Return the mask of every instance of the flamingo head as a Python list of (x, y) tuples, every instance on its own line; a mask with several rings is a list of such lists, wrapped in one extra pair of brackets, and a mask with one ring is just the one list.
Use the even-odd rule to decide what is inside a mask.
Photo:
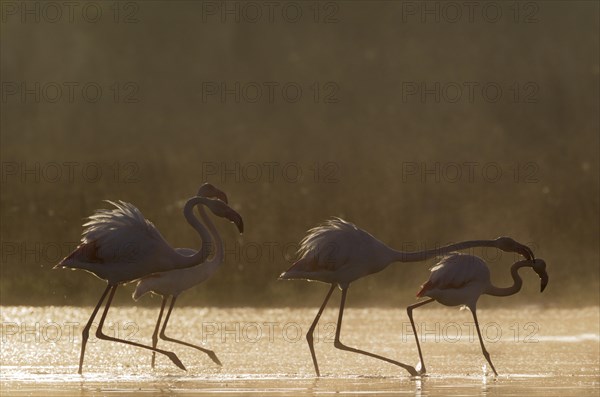
[(197, 196), (203, 197), (214, 198), (218, 199), (224, 202), (224, 203), (228, 203), (228, 199), (226, 194), (222, 191), (218, 189), (210, 183), (205, 183), (198, 189)]
[(244, 230), (243, 220), (241, 216), (224, 202), (220, 200), (211, 198), (204, 198), (202, 202), (214, 215), (225, 218), (229, 220), (235, 224), (241, 235)]
[(508, 252), (514, 252), (518, 253), (527, 259), (531, 261), (535, 261), (535, 257), (533, 251), (529, 247), (524, 245), (517, 242), (513, 239), (509, 237), (500, 237), (496, 239), (497, 247), (502, 250)]
[(535, 259), (534, 261), (533, 259), (532, 269), (539, 275), (541, 282), (541, 288), (540, 292), (543, 292), (546, 287), (548, 283), (549, 279), (546, 269), (546, 264), (544, 260), (540, 259)]

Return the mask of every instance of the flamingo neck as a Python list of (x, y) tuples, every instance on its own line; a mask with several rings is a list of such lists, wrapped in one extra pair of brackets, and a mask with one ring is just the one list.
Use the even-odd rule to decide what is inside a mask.
[(518, 273), (519, 269), (523, 267), (531, 266), (530, 264), (521, 262), (517, 262), (511, 266), (511, 274), (513, 281), (513, 285), (509, 287), (497, 287), (491, 284), (488, 287), (484, 293), (489, 295), (496, 296), (509, 296), (517, 293), (521, 290), (522, 286), (522, 279)]
[(199, 207), (199, 212), (202, 220), (209, 230), (211, 235), (211, 240), (206, 242), (211, 246), (214, 242), (214, 252), (211, 258), (206, 260), (206, 264), (213, 268), (213, 272), (223, 261), (223, 243), (217, 229), (203, 207)]
[(498, 248), (498, 242), (495, 240), (470, 240), (432, 249), (421, 251), (407, 252), (391, 250), (391, 262), (415, 262), (422, 261), (439, 256), (441, 256), (449, 253), (455, 251), (478, 247), (494, 247)]
[[(192, 255), (188, 256), (180, 255), (180, 264), (176, 268), (185, 268), (203, 263), (208, 257), (210, 253), (210, 235), (206, 229), (198, 219), (193, 214), (193, 209), (196, 205), (201, 204), (203, 199), (200, 197), (196, 197), (187, 201), (184, 208), (184, 215), (189, 224), (197, 231), (200, 236), (202, 242), (199, 251)], [(209, 245), (205, 243), (209, 241)]]

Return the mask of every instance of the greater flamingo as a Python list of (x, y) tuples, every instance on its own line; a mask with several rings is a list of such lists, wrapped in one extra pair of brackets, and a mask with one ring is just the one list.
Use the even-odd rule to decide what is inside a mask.
[(489, 354), (484, 345), (480, 330), (476, 313), (476, 304), (479, 297), (483, 294), (495, 296), (509, 296), (518, 293), (522, 286), (522, 280), (518, 273), (519, 269), (525, 267), (530, 267), (540, 276), (542, 293), (548, 284), (548, 276), (545, 263), (542, 259), (527, 260), (516, 262), (511, 267), (511, 275), (513, 279), (513, 285), (505, 288), (497, 287), (491, 283), (489, 270), (485, 262), (476, 256), (456, 253), (443, 258), (433, 267), (428, 281), (422, 286), (416, 297), (428, 297), (430, 298), (407, 307), (407, 311), (416, 340), (421, 366), (421, 374), (426, 372), (420, 345), (412, 314), (413, 309), (435, 301), (447, 306), (454, 306), (463, 305), (469, 308), (473, 316), (483, 354), (496, 376), (498, 375)]
[(337, 284), (341, 290), (341, 300), (334, 344), (335, 348), (365, 355), (391, 363), (406, 369), (413, 376), (419, 375), (414, 367), (386, 357), (347, 346), (341, 343), (340, 337), (343, 313), (347, 292), (351, 282), (384, 269), (393, 262), (412, 262), (421, 261), (457, 250), (479, 247), (495, 247), (507, 252), (516, 252), (529, 259), (533, 259), (533, 252), (527, 247), (507, 237), (501, 237), (494, 240), (475, 240), (458, 243), (439, 248), (417, 252), (403, 252), (394, 250), (365, 231), (351, 223), (338, 218), (334, 218), (319, 226), (309, 230), (307, 236), (301, 241), (299, 251), (300, 258), (285, 272), (280, 275), (278, 279), (302, 279), (312, 281), (319, 281), (332, 284), (315, 318), (306, 335), (316, 374), (320, 377), (320, 373), (313, 344), (313, 334), (322, 313)]
[[(162, 303), (158, 318), (152, 338), (152, 347), (156, 348), (158, 340), (158, 333), (162, 317), (167, 301), (171, 296), (171, 302), (160, 332), (160, 338), (166, 341), (177, 343), (205, 352), (217, 365), (222, 365), (214, 352), (196, 345), (169, 337), (165, 333), (166, 327), (178, 296), (183, 292), (205, 281), (216, 271), (223, 260), (223, 246), (221, 238), (216, 228), (202, 207), (199, 207), (199, 212), (204, 223), (208, 228), (212, 237), (212, 241), (203, 241), (203, 245), (215, 243), (215, 251), (212, 257), (201, 264), (193, 267), (158, 273), (142, 278), (138, 283), (132, 298), (136, 300), (148, 292), (162, 296)], [(227, 195), (209, 184), (203, 184), (196, 196), (207, 197), (215, 197), (227, 203)], [(243, 232), (243, 222), (240, 215), (233, 211), (227, 218), (233, 220), (241, 234)], [(197, 251), (186, 248), (179, 248), (175, 250), (185, 255), (192, 255)], [(155, 367), (155, 354), (153, 350), (151, 365)]]
[[(155, 351), (165, 355), (178, 367), (185, 370), (184, 366), (174, 353), (133, 342), (108, 336), (102, 333), (102, 328), (117, 287), (121, 284), (136, 280), (147, 275), (172, 269), (187, 268), (203, 262), (210, 254), (208, 245), (191, 255), (185, 255), (172, 249), (155, 226), (143, 216), (141, 212), (133, 205), (122, 201), (117, 202), (107, 201), (117, 208), (97, 210), (84, 226), (81, 243), (73, 252), (53, 268), (68, 268), (85, 270), (106, 281), (107, 285), (82, 333), (82, 343), (78, 373), (81, 374), (90, 327), (99, 309), (108, 294), (108, 299), (95, 335), (100, 339), (123, 343)], [(209, 241), (210, 235), (193, 214), (193, 208), (200, 204), (207, 206), (215, 215), (228, 217), (232, 210), (224, 203), (219, 200), (201, 197), (193, 197), (186, 202), (183, 212), (186, 219), (200, 235), (202, 241)]]

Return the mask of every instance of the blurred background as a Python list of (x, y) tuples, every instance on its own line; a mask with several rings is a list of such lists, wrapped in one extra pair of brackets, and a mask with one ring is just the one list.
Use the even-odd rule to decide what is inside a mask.
[[(108, 199), (133, 202), (175, 247), (197, 247), (199, 239), (182, 216), (183, 203), (206, 181), (227, 192), (231, 205), (244, 217), (246, 232), (240, 238), (232, 224), (216, 220), (225, 242), (225, 262), (212, 279), (180, 296), (182, 306), (292, 306), (319, 305), (327, 287), (300, 281), (277, 282), (277, 276), (293, 263), (295, 251), (306, 230), (335, 215), (357, 224), (396, 249), (420, 250), (467, 239), (486, 239), (506, 235), (530, 246), (549, 265), (550, 285), (542, 295), (534, 272), (523, 272), (525, 284), (520, 295), (486, 304), (593, 305), (599, 304), (599, 4), (593, 1), (475, 2), (468, 8), (463, 3), (358, 1), (308, 2), (74, 2), (70, 7), (58, 2), (2, 2), (1, 61), (2, 246), (0, 296), (1, 305), (93, 305), (105, 285), (85, 272), (57, 271), (51, 268), (78, 244), (84, 219)], [(421, 263), (398, 264), (352, 285), (349, 305), (403, 307), (411, 303), (434, 260)], [(492, 250), (473, 250), (490, 264), (493, 280), (501, 286), (511, 283), (508, 267), (519, 258)], [(130, 305), (133, 285), (117, 292), (116, 303)], [(145, 297), (137, 305), (158, 305), (159, 299)]]

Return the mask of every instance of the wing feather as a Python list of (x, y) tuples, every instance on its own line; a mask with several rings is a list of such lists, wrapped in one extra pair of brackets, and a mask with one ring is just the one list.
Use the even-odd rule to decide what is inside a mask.
[(307, 234), (301, 242), (298, 252), (300, 259), (292, 268), (296, 267), (311, 271), (322, 270), (334, 271), (340, 269), (352, 258), (356, 256), (356, 250), (359, 250), (365, 240), (363, 235), (366, 233), (351, 223), (339, 218), (334, 218), (327, 221), (323, 224), (309, 230)]
[(430, 278), (426, 283), (422, 285), (420, 290), (417, 294), (417, 297), (424, 296), (427, 291), (434, 289), (458, 289), (472, 282), (487, 277), (489, 280), (489, 271), (484, 261), (480, 258), (472, 255), (456, 253), (453, 253), (442, 258), (431, 270)]
[(159, 248), (170, 247), (156, 227), (132, 204), (121, 201), (115, 202), (106, 200), (116, 208), (109, 209), (100, 209), (90, 216), (84, 226), (84, 230), (82, 234), (81, 243), (75, 251), (61, 262), (58, 266), (68, 266), (79, 262), (108, 263), (121, 263), (139, 261), (153, 254)]

